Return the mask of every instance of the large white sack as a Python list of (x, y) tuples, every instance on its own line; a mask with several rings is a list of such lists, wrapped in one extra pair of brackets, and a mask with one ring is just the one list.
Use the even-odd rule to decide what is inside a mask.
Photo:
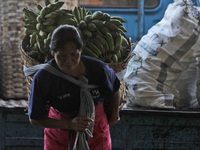
[(181, 108), (186, 109), (190, 108), (194, 109), (199, 107), (199, 103), (198, 102), (196, 93), (197, 91), (197, 85), (196, 87), (197, 81), (197, 76), (198, 72), (197, 68), (196, 61), (193, 61), (189, 66), (187, 70), (183, 71), (178, 80), (176, 84), (177, 90), (178, 90), (180, 94), (180, 98), (177, 102), (176, 104), (178, 108)]
[[(140, 56), (143, 62), (142, 66), (137, 70), (137, 75), (135, 72), (129, 73), (125, 77), (125, 81), (129, 84), (127, 100), (127, 106), (138, 106), (158, 108), (165, 108), (174, 109), (176, 105), (180, 98), (178, 90), (176, 88), (176, 83), (179, 77), (183, 71), (187, 69), (190, 64), (195, 61), (196, 55), (199, 55), (200, 40), (199, 37), (200, 28), (198, 24), (199, 20), (194, 17), (191, 2), (190, 0), (186, 5), (183, 0), (175, 0), (174, 3), (170, 4), (169, 5), (162, 20), (150, 29), (146, 35), (139, 41), (134, 50), (135, 53)], [(131, 65), (131, 60), (128, 65)]]

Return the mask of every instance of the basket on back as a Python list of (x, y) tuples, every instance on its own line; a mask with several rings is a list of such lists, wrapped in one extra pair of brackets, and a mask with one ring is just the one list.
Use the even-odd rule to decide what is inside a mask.
[[(72, 10), (66, 9), (61, 9), (63, 2), (56, 1), (52, 3), (39, 7), (37, 12), (29, 8), (24, 8), (25, 17), (26, 36), (23, 41), (21, 51), (22, 57), (24, 61), (25, 66), (27, 67), (41, 63), (46, 63), (50, 59), (49, 48), (49, 43), (51, 39), (51, 36), (55, 28), (61, 25), (67, 24), (77, 27), (81, 34), (83, 38), (84, 46), (83, 50), (83, 54), (99, 59), (109, 64), (109, 65), (116, 73), (126, 68), (128, 62), (132, 54), (131, 51), (131, 44), (129, 38), (125, 34), (126, 30), (123, 26), (124, 20), (120, 17), (116, 16), (112, 18), (108, 13), (104, 13), (100, 11), (96, 11), (92, 13), (91, 11), (87, 11), (84, 7), (76, 7)], [(29, 88), (30, 90), (30, 86), (32, 78), (28, 77), (27, 79)], [(124, 89), (124, 84), (120, 87)]]

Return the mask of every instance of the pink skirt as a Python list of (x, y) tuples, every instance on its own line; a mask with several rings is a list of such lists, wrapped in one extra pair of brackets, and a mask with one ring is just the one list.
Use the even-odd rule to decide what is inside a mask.
[[(88, 142), (88, 144), (90, 148), (90, 150), (111, 150), (111, 139), (109, 129), (109, 125), (107, 119), (107, 117), (104, 111), (103, 102), (95, 107), (95, 119), (93, 133), (93, 138), (91, 138)], [(76, 133), (74, 131), (63, 129), (57, 129), (45, 128), (44, 145), (44, 150), (68, 150), (68, 145), (70, 145), (71, 149), (72, 149), (75, 138)], [(73, 117), (69, 115), (65, 115), (60, 113), (51, 107), (49, 113), (49, 117), (55, 119), (62, 120), (66, 119), (70, 119)]]

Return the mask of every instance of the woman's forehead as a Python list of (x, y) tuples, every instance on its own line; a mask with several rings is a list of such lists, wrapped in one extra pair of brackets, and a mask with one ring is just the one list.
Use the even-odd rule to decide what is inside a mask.
[(57, 50), (65, 52), (66, 51), (76, 51), (77, 49), (75, 43), (71, 42), (67, 42), (64, 46), (63, 44), (63, 47)]
[(58, 49), (57, 53), (58, 52), (60, 54), (62, 54), (73, 53), (78, 51), (78, 49), (74, 48), (65, 47), (64, 49)]

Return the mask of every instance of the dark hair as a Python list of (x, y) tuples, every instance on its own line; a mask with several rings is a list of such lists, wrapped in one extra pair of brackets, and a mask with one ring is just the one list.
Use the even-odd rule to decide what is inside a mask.
[(73, 26), (69, 25), (62, 25), (58, 27), (53, 31), (53, 33), (51, 39), (50, 45), (50, 49), (54, 52), (57, 52), (58, 49), (64, 49), (64, 47), (67, 42), (71, 42), (75, 43), (76, 47), (78, 50), (82, 50), (83, 46), (83, 41), (79, 32), (77, 28)]

